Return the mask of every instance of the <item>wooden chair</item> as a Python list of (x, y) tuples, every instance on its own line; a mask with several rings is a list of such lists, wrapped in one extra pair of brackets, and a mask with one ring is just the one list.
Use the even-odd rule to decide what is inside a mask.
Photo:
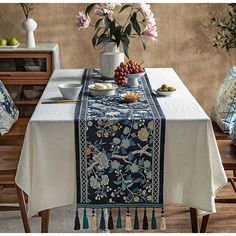
[(9, 133), (6, 134), (2, 136), (0, 136), (0, 145), (9, 146), (22, 146), (23, 141), (28, 122), (29, 122), (29, 118), (19, 118), (17, 122), (13, 125)]
[(212, 124), (214, 132), (216, 139), (217, 140), (230, 140), (230, 136), (229, 134), (223, 133), (219, 126), (214, 122), (212, 122)]
[(0, 194), (4, 189), (5, 188), (15, 188), (16, 190), (18, 199), (19, 207), (11, 206), (0, 206), (0, 211), (11, 211), (20, 210), (22, 218), (24, 229), (26, 233), (30, 233), (31, 231), (29, 223), (27, 216), (26, 204), (25, 197), (23, 192), (20, 188), (15, 185), (15, 183), (14, 179), (17, 167), (21, 149), (21, 147), (17, 146), (1, 146), (0, 149)]
[[(224, 169), (233, 172), (233, 177), (229, 177), (228, 180), (228, 181), (232, 186), (234, 190), (235, 194), (236, 192), (236, 184), (235, 186), (236, 178), (236, 147), (232, 142), (231, 140), (217, 140), (217, 142), (220, 154), (221, 154), (222, 162)], [(222, 199), (220, 198), (216, 198), (215, 201), (217, 203), (236, 203), (236, 197), (234, 198), (227, 198)], [(202, 221), (201, 230), (203, 230), (205, 233), (208, 223), (209, 219), (209, 215), (207, 215), (203, 217)]]
[[(5, 134), (4, 136), (0, 136), (0, 195), (4, 188), (15, 188), (17, 192), (17, 196), (19, 204), (19, 207), (5, 206), (0, 206), (0, 211), (20, 210), (25, 231), (26, 233), (31, 231), (29, 223), (27, 216), (26, 205), (26, 201), (25, 196), (23, 192), (15, 183), (14, 179), (16, 171), (22, 145), (24, 138), (25, 132), (30, 118), (19, 118), (17, 122), (13, 125), (9, 133)], [(49, 222), (49, 216), (50, 210), (44, 210), (38, 214), (42, 217), (41, 222), (41, 232), (44, 233), (48, 232)]]

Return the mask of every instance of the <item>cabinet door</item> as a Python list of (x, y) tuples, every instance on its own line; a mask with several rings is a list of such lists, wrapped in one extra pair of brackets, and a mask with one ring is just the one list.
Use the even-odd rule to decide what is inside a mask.
[(35, 53), (29, 52), (0, 52), (0, 79), (7, 84), (24, 84), (25, 82), (29, 83), (38, 84), (45, 83), (50, 78), (52, 71), (52, 56), (50, 52), (42, 52), (38, 53), (34, 52)]

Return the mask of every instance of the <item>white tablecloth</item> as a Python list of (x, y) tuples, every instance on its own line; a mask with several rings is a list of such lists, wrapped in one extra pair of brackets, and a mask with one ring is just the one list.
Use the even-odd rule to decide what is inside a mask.
[[(174, 86), (177, 90), (174, 94), (169, 97), (165, 97), (157, 98), (166, 117), (165, 165), (164, 176), (164, 203), (179, 203), (187, 206), (197, 208), (209, 212), (215, 212), (215, 205), (214, 200), (216, 192), (228, 181), (223, 168), (212, 128), (211, 121), (172, 68), (151, 68), (146, 70), (152, 86), (155, 89), (164, 83)], [(41, 210), (76, 203), (75, 157), (74, 136), (74, 118), (75, 104), (53, 104), (47, 105), (39, 103), (28, 125), (20, 159), (16, 176), (16, 183), (29, 195), (29, 215), (32, 216)], [(57, 84), (64, 82), (78, 82), (82, 79), (83, 71), (81, 68), (76, 70), (55, 70), (42, 96), (41, 101), (50, 98), (61, 97)]]

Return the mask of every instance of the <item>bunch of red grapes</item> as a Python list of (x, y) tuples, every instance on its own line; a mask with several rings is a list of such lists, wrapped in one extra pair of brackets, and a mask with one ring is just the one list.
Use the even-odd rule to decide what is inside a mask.
[(144, 70), (141, 64), (137, 62), (130, 60), (129, 61), (125, 63), (123, 62), (121, 62), (119, 66), (114, 70), (115, 74), (114, 76), (115, 80), (119, 86), (127, 85), (126, 84), (126, 79), (125, 79), (128, 74), (132, 74), (143, 73), (144, 71)]

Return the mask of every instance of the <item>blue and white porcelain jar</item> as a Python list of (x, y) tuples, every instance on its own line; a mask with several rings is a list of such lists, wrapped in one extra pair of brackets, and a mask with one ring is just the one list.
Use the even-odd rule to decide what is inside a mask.
[(235, 122), (231, 131), (231, 139), (234, 145), (236, 145), (236, 122)]

